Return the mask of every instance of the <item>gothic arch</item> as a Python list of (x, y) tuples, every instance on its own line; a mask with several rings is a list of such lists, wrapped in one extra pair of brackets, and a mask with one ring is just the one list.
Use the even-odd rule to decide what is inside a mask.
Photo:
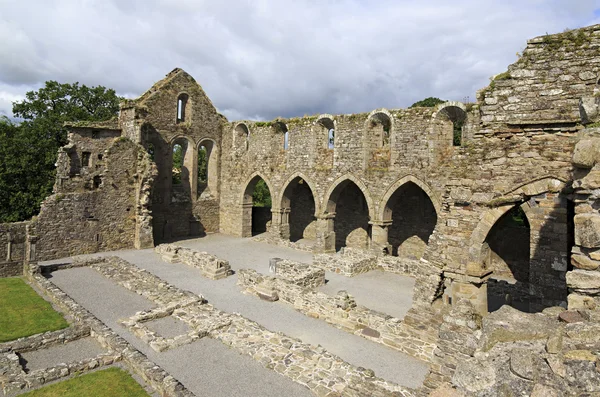
[(313, 194), (313, 198), (315, 203), (315, 216), (321, 213), (321, 204), (318, 198), (317, 194), (316, 185), (308, 178), (302, 173), (296, 172), (286, 179), (286, 181), (282, 184), (281, 188), (278, 193), (277, 197), (273, 204), (278, 206), (273, 209), (278, 209), (282, 208), (282, 204), (284, 199), (285, 192), (288, 187), (296, 178), (300, 178), (306, 182)]
[(362, 192), (365, 198), (368, 208), (369, 217), (373, 220), (374, 214), (374, 204), (369, 191), (365, 184), (362, 181), (352, 174), (348, 173), (343, 175), (334, 181), (326, 193), (322, 208), (323, 214), (333, 213), (335, 212), (336, 204), (339, 194), (347, 184), (349, 182), (353, 182)]
[(432, 202), (438, 217), (440, 216), (441, 205), (441, 201), (436, 193), (424, 182), (418, 178), (412, 175), (406, 175), (390, 186), (379, 203), (377, 210), (377, 220), (391, 220), (391, 211), (388, 207), (389, 200), (392, 196), (399, 188), (407, 183), (412, 182), (424, 191), (431, 201)]
[[(271, 194), (272, 195), (275, 190), (273, 189), (272, 185), (266, 177), (262, 173), (257, 171), (251, 174), (249, 178), (247, 178), (245, 183), (242, 187), (243, 189), (240, 196), (240, 204), (248, 204), (248, 195), (249, 197), (249, 203), (252, 203), (252, 189), (249, 189), (253, 180), (257, 177), (261, 178), (266, 184)], [(252, 184), (252, 188), (254, 187)]]

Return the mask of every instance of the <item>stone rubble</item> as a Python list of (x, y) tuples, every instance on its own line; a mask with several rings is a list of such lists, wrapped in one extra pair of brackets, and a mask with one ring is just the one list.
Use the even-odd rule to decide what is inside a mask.
[(173, 244), (161, 244), (155, 247), (155, 252), (161, 255), (162, 259), (170, 263), (175, 263), (180, 262), (193, 267), (200, 269), (200, 273), (205, 277), (215, 280), (221, 279), (229, 276), (233, 273), (228, 261), (219, 258), (205, 252), (201, 252), (188, 248), (177, 246)]

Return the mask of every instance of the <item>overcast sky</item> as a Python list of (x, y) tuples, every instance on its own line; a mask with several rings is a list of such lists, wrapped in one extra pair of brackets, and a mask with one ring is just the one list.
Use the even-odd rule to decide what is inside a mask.
[(474, 99), (476, 91), (489, 83), (489, 77), (505, 70), (532, 37), (600, 23), (600, 0), (304, 0), (39, 0), (0, 0), (0, 114), (12, 116), (12, 102), (23, 98), (26, 91), (38, 89), (46, 80), (107, 86), (128, 97), (137, 97), (175, 67), (184, 68), (201, 84), (219, 111), (232, 120), (301, 116), (306, 114), (367, 112), (379, 107), (400, 108), (429, 96), (450, 100)]

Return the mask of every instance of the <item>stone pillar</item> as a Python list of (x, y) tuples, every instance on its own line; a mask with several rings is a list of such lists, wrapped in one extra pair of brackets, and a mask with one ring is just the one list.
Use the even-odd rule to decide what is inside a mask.
[(317, 216), (316, 223), (316, 242), (314, 248), (314, 252), (325, 253), (335, 253), (335, 238), (334, 225), (335, 213), (328, 213), (328, 214)]
[(594, 128), (589, 128), (585, 130), (587, 136), (578, 142), (574, 150), (573, 163), (578, 169), (575, 174), (584, 176), (573, 182), (575, 208), (574, 229), (575, 245), (572, 250), (571, 262), (574, 269), (566, 273), (566, 280), (569, 293), (568, 300), (568, 310), (600, 310), (600, 215), (598, 208), (597, 190), (600, 189), (600, 129)]
[(290, 208), (282, 208), (280, 209), (272, 209), (271, 233), (276, 236), (286, 240), (290, 240), (290, 229), (289, 220)]
[(492, 272), (486, 271), (482, 271), (480, 274), (468, 275), (449, 272), (445, 272), (444, 275), (446, 278), (451, 280), (449, 296), (450, 296), (452, 306), (455, 306), (460, 300), (465, 299), (471, 303), (477, 313), (483, 316), (488, 315), (487, 286), (487, 281)]
[(370, 221), (369, 223), (371, 226), (371, 236), (370, 249), (378, 253), (378, 254), (383, 253), (392, 254), (392, 248), (388, 240), (388, 233), (389, 227), (392, 223), (392, 221)]
[(241, 205), (242, 209), (242, 218), (241, 233), (241, 237), (252, 237), (252, 214), (253, 202), (248, 202)]

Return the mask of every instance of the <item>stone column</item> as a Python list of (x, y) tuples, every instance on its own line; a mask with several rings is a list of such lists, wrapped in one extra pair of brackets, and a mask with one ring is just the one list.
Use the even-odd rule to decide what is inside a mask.
[(335, 213), (329, 213), (323, 215), (317, 216), (316, 223), (316, 242), (314, 248), (314, 252), (325, 253), (335, 253), (335, 238), (334, 225)]
[(242, 209), (242, 216), (241, 233), (241, 237), (252, 237), (252, 214), (253, 202), (248, 202), (241, 205)]
[(276, 236), (286, 240), (290, 240), (290, 231), (289, 218), (290, 208), (281, 208), (279, 209), (272, 209), (271, 233)]
[(390, 227), (393, 221), (370, 221), (369, 223), (371, 226), (371, 236), (370, 249), (379, 253), (384, 253), (391, 254), (392, 250), (388, 240), (388, 235), (389, 225)]

